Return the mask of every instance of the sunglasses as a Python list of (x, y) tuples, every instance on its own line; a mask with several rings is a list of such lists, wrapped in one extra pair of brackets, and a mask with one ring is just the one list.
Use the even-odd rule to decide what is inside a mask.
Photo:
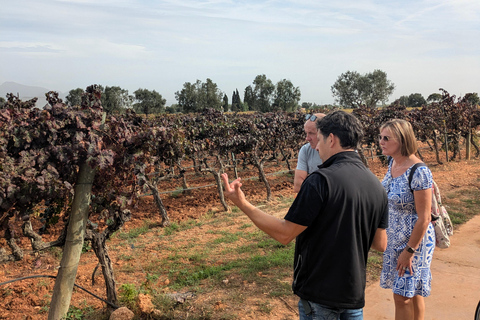
[(307, 114), (305, 118), (305, 120), (315, 121), (317, 118), (318, 117), (312, 114)]
[(378, 137), (379, 141), (383, 141), (382, 140), (386, 142), (390, 141), (392, 138), (388, 136), (386, 136), (378, 135)]

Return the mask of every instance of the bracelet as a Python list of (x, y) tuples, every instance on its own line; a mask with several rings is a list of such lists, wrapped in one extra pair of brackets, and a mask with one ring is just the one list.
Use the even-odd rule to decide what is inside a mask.
[(416, 250), (407, 244), (406, 243), (406, 248), (407, 252), (412, 253), (412, 254), (415, 253)]

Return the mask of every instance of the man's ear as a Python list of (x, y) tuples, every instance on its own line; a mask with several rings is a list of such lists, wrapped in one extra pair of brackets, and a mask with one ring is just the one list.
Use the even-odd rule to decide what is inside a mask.
[(337, 137), (331, 133), (330, 133), (328, 137), (329, 141), (328, 144), (329, 142), (329, 147), (332, 148), (336, 145), (337, 141)]

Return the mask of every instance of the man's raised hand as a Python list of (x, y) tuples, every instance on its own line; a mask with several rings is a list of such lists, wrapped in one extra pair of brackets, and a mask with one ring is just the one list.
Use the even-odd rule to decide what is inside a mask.
[(239, 178), (229, 183), (228, 176), (228, 174), (224, 173), (221, 176), (222, 179), (225, 187), (225, 196), (232, 201), (235, 205), (239, 206), (246, 202), (245, 196), (242, 190), (241, 189), (242, 183), (240, 182), (241, 178)]

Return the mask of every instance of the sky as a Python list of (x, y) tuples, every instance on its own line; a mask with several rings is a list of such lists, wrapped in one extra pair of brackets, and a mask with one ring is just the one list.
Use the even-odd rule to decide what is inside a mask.
[(335, 102), (330, 88), (342, 73), (349, 71), (365, 74), (380, 69), (395, 86), (390, 102), (404, 95), (420, 92), (425, 98), (442, 88), (458, 97), (471, 92), (480, 92), (480, 0), (435, 1), (431, 0), (372, 1), (362, 0), (291, 0), (277, 1), (247, 0), (243, 1), (227, 0), (143, 0), (139, 1), (83, 0), (0, 0), (0, 83), (11, 81), (26, 85), (43, 87), (66, 94), (71, 90), (95, 84), (120, 87), (132, 93), (139, 88), (158, 91), (167, 101), (167, 106), (176, 103), (175, 92), (180, 91), (185, 83), (205, 82), (208, 77), (231, 99), (234, 90), (238, 90), (242, 99), (245, 88), (259, 75), (264, 75), (274, 83), (286, 79), (301, 90), (301, 102), (331, 104)]

